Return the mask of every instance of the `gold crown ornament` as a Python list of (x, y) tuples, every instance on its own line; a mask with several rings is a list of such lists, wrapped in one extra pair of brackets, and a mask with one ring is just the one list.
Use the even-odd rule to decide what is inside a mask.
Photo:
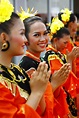
[(29, 17), (35, 16), (37, 13), (37, 11), (34, 12), (34, 8), (31, 9), (31, 11), (29, 7), (26, 12), (24, 11), (22, 7), (21, 8), (21, 12), (18, 12), (18, 16), (19, 15), (21, 20), (23, 21), (25, 19)]
[(13, 6), (9, 1), (10, 0), (0, 0), (0, 23), (2, 23), (9, 20), (11, 16), (13, 11), (14, 11), (14, 7)]

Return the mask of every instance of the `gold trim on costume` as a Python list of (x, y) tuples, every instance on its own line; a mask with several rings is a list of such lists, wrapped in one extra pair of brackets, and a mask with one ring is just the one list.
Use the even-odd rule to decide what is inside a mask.
[(16, 96), (17, 90), (17, 86), (19, 91), (19, 92), (21, 96), (22, 97), (23, 97), (27, 100), (29, 96), (29, 94), (27, 93), (28, 92), (24, 90), (19, 87), (16, 83), (12, 83), (5, 78), (6, 77), (0, 76), (0, 83), (4, 85), (4, 86), (10, 90), (13, 96)]

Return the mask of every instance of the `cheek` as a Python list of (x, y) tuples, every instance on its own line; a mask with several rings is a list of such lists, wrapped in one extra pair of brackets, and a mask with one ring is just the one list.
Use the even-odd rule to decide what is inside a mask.
[(23, 44), (23, 42), (22, 38), (18, 37), (14, 37), (13, 40), (13, 41), (15, 44), (16, 45)]
[(60, 49), (63, 49), (65, 46), (63, 42), (61, 42), (58, 44)]
[(47, 45), (48, 44), (49, 38), (47, 35), (46, 40)]
[(29, 43), (30, 45), (34, 45), (37, 44), (38, 40), (35, 40), (35, 38), (31, 38), (30, 40), (29, 38)]

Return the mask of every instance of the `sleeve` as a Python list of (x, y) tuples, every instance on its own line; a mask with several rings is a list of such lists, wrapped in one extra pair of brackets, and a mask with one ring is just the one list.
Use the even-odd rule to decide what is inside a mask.
[(54, 54), (55, 55), (50, 55), (48, 56), (48, 60), (52, 74), (55, 70), (59, 70), (63, 64), (63, 63), (59, 58), (58, 56)]
[(77, 117), (79, 117), (79, 78), (78, 80), (77, 91)]
[(66, 91), (68, 91), (72, 97), (72, 98), (76, 97), (77, 92), (76, 91), (77, 85), (78, 83), (78, 79), (72, 71), (71, 71), (68, 77), (66, 82), (64, 83), (63, 87), (65, 87)]
[(76, 75), (79, 79), (79, 57), (77, 57), (76, 60)]
[(36, 113), (37, 112), (30, 107), (31, 106), (26, 105), (26, 100), (23, 98), (18, 94), (15, 96), (12, 95), (11, 91), (0, 83), (0, 117), (3, 118), (40, 118), (40, 116)]
[(29, 57), (25, 56), (20, 60), (19, 66), (24, 69), (25, 69), (25, 71), (29, 69), (30, 67), (31, 69), (31, 65), (30, 62), (31, 64), (31, 59)]
[(50, 82), (49, 82), (46, 90), (44, 95), (46, 103), (46, 110), (43, 116), (41, 117), (44, 118), (52, 118), (53, 117), (53, 113), (54, 103), (54, 98), (52, 90), (52, 86), (51, 86)]
[[(59, 115), (61, 117), (59, 118), (63, 118), (64, 116), (68, 117), (67, 116), (70, 112), (68, 107), (69, 107), (66, 101), (66, 97), (67, 97), (65, 92), (64, 91), (62, 87), (60, 87), (60, 94), (55, 98), (54, 99), (54, 114), (55, 116)], [(56, 91), (55, 90), (55, 92), (56, 92)]]
[[(50, 82), (49, 82), (45, 92), (44, 95), (45, 100), (46, 104), (46, 108), (44, 114), (40, 116), (42, 117), (40, 118), (52, 118), (53, 116), (53, 111), (54, 103), (54, 99), (52, 91), (52, 88)], [(40, 106), (39, 108), (38, 106), (37, 111), (40, 115), (41, 111)]]
[[(62, 87), (60, 87), (60, 92), (59, 96), (55, 98), (55, 95), (54, 98), (54, 106), (53, 111), (55, 118), (57, 116), (58, 118), (58, 114), (61, 118), (66, 115), (67, 117), (67, 113), (68, 115), (70, 111), (69, 110), (68, 105), (66, 99), (66, 94)], [(56, 54), (51, 54), (49, 55), (48, 56), (48, 62), (52, 73), (52, 75), (54, 71), (58, 70), (62, 67), (63, 63), (60, 59)], [(57, 91), (57, 89), (55, 92), (56, 95)]]
[(21, 60), (19, 64), (19, 66), (25, 70), (26, 71), (30, 69), (31, 68), (35, 68), (35, 70), (38, 66), (38, 65), (35, 60), (32, 60), (34, 59), (27, 57), (29, 56), (24, 56)]

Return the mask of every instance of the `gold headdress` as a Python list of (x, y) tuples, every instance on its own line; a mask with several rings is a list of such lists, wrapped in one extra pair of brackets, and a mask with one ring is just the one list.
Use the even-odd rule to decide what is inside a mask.
[(61, 29), (63, 26), (64, 28), (64, 26), (63, 22), (58, 19), (59, 18), (54, 18), (52, 21), (51, 25), (50, 26), (51, 35), (52, 34), (58, 33), (56, 32)]
[(9, 20), (13, 11), (14, 11), (14, 7), (13, 6), (9, 1), (10, 0), (0, 0), (0, 23), (2, 23)]
[(63, 9), (59, 12), (62, 13), (61, 17), (62, 21), (66, 23), (67, 22), (70, 20), (70, 14), (73, 12), (71, 11), (67, 8)]
[(22, 9), (22, 6), (21, 8), (21, 13), (18, 13), (18, 15), (19, 15), (21, 20), (23, 21), (25, 19), (29, 17), (35, 16), (37, 13), (37, 11), (34, 12), (34, 8), (31, 9), (31, 11), (29, 7), (26, 12)]

